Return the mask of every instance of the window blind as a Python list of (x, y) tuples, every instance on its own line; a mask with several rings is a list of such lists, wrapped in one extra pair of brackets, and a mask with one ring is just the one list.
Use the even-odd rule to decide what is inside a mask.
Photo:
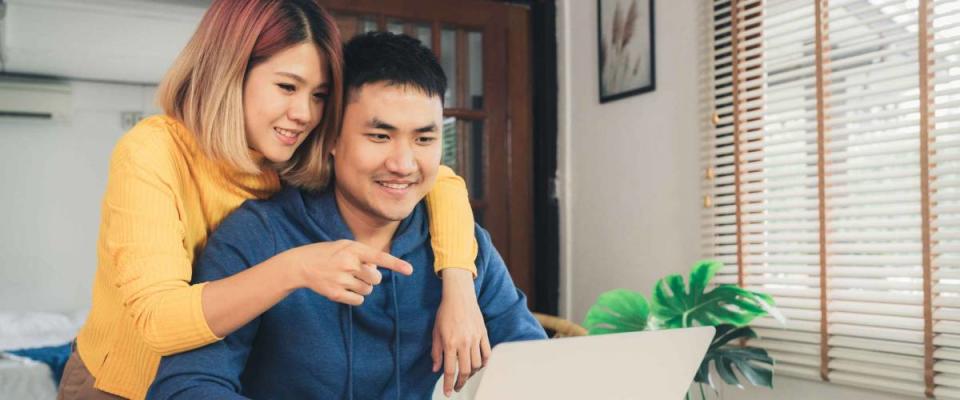
[(934, 287), (932, 317), (934, 373), (935, 392), (939, 398), (960, 398), (960, 1), (933, 0), (929, 8), (930, 22), (928, 26), (929, 81), (927, 87), (930, 93), (928, 119), (930, 152), (928, 152), (929, 176), (926, 182), (929, 186), (930, 208), (930, 237), (932, 275)]
[(734, 284), (773, 295), (788, 321), (785, 328), (772, 319), (758, 319), (753, 325), (761, 337), (750, 344), (766, 348), (777, 361), (776, 373), (909, 394), (960, 400), (960, 0), (716, 0), (712, 2), (705, 104), (710, 111), (702, 150), (705, 169), (703, 183), (702, 242), (704, 255), (726, 263), (715, 282)]

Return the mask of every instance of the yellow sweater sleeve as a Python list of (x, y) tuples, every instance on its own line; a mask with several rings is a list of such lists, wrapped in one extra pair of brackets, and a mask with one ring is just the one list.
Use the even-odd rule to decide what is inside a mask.
[(462, 268), (471, 271), (475, 278), (477, 273), (475, 264), (478, 248), (475, 236), (474, 219), (465, 182), (449, 168), (441, 165), (434, 188), (427, 195), (426, 200), (429, 216), (429, 228), (431, 235), (431, 242), (435, 257), (434, 267), (436, 273), (445, 268)]
[(192, 273), (192, 259), (185, 245), (185, 226), (178, 211), (178, 199), (174, 161), (159, 150), (139, 144), (132, 146), (120, 143), (112, 158), (103, 206), (104, 251), (112, 262), (114, 283), (120, 292), (124, 311), (134, 322), (139, 334), (150, 349), (162, 355), (174, 354), (212, 343), (219, 339), (209, 328), (203, 315), (201, 300), (202, 285), (190, 285)]

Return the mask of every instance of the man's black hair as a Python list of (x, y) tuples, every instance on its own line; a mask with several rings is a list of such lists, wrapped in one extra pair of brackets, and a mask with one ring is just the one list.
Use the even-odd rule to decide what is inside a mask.
[(345, 65), (344, 86), (348, 100), (351, 92), (369, 83), (384, 82), (392, 85), (407, 86), (421, 90), (429, 96), (439, 96), (442, 102), (448, 81), (437, 59), (431, 50), (422, 45), (418, 40), (406, 35), (383, 32), (370, 32), (356, 36), (344, 46), (344, 61)]

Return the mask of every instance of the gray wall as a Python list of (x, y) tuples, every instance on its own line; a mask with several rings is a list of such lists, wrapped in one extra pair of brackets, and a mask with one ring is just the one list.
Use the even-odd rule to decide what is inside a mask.
[(24, 120), (0, 118), (0, 209), (3, 215), (3, 227), (0, 231), (0, 310), (37, 311), (69, 311), (89, 307), (91, 281), (96, 265), (96, 241), (98, 230), (101, 198), (105, 187), (110, 151), (124, 130), (121, 123), (121, 111), (153, 112), (152, 101), (154, 88), (147, 86), (78, 82), (72, 82), (73, 112), (69, 120), (57, 121)]
[(700, 118), (698, 114), (698, 41), (702, 40), (696, 25), (700, 0), (659, 1), (656, 11), (656, 91), (600, 105), (597, 87), (597, 10), (595, 1), (565, 0), (558, 2), (558, 59), (560, 115), (558, 188), (561, 206), (561, 247), (562, 313), (579, 322), (599, 294), (610, 289), (624, 287), (648, 293), (656, 280), (670, 273), (685, 272), (699, 257), (699, 178), (698, 151)]

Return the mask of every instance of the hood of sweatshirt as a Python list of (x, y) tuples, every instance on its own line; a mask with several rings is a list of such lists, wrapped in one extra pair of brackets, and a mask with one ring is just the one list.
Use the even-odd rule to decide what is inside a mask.
[[(438, 300), (441, 293), (438, 278), (419, 276), (423, 274), (433, 275), (433, 268), (416, 268), (412, 277), (396, 274), (390, 270), (380, 268), (383, 280), (359, 307), (336, 303), (338, 322), (327, 329), (340, 328), (346, 364), (343, 368), (345, 389), (342, 398), (365, 398), (374, 391), (367, 390), (379, 386), (378, 393), (389, 398), (404, 398), (404, 392), (400, 379), (404, 374), (404, 363), (409, 368), (412, 357), (406, 357), (405, 350), (421, 354), (424, 331), (428, 339), (432, 329), (416, 324), (422, 332), (404, 332), (402, 321), (401, 292), (408, 289), (422, 299), (424, 292), (433, 292)], [(332, 190), (315, 193), (286, 188), (276, 195), (288, 197), (272, 204), (283, 204), (282, 212), (290, 217), (273, 221), (292, 225), (279, 227), (281, 231), (300, 237), (291, 237), (292, 242), (316, 243), (321, 241), (356, 240), (343, 219)], [(421, 201), (399, 225), (390, 245), (390, 254), (416, 265), (432, 266), (432, 254), (425, 205)], [(312, 300), (331, 301), (301, 289), (297, 294)], [(403, 341), (410, 333), (417, 333), (410, 339), (418, 341), (407, 346)], [(382, 378), (385, 366), (389, 366), (391, 376), (386, 382)], [(433, 288), (425, 288), (424, 284), (434, 280)], [(434, 311), (436, 306), (432, 305), (421, 311)], [(420, 315), (410, 315), (411, 319), (419, 319)], [(417, 310), (410, 314), (423, 314)], [(375, 369), (377, 376), (370, 376)]]

